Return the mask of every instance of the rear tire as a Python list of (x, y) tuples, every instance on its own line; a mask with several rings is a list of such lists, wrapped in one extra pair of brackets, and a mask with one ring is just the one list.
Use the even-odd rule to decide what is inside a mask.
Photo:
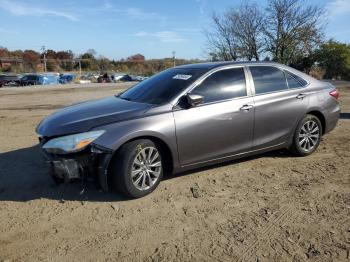
[(290, 150), (294, 155), (299, 156), (307, 156), (311, 154), (316, 150), (320, 143), (322, 132), (322, 125), (320, 121), (316, 116), (308, 114), (300, 121), (296, 129), (294, 134), (292, 146), (291, 146)]
[(147, 139), (140, 139), (138, 140), (132, 141), (125, 144), (118, 150), (111, 164), (111, 177), (112, 189), (116, 190), (117, 192), (132, 198), (137, 198), (142, 197), (154, 191), (159, 184), (163, 176), (164, 167), (162, 158), (161, 147), (156, 144), (152, 141)]

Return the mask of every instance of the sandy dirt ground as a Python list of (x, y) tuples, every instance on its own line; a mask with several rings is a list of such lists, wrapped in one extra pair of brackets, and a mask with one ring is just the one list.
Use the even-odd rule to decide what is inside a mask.
[(98, 86), (0, 89), (0, 260), (9, 261), (350, 261), (350, 85), (342, 83), (340, 90), (342, 96), (341, 101), (344, 113), (336, 129), (323, 137), (320, 147), (312, 156), (297, 159), (283, 150), (165, 178), (154, 193), (141, 199), (129, 200), (110, 193), (100, 192), (90, 183), (85, 192), (80, 195), (81, 184), (55, 185), (47, 175), (48, 168), (37, 145), (37, 139), (34, 129), (43, 117), (64, 106), (81, 101), (112, 95), (126, 87), (122, 84)]

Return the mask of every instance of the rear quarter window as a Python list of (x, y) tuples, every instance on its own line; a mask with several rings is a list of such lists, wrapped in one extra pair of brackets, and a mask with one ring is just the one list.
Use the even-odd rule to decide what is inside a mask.
[(287, 90), (288, 88), (287, 82), (285, 77), (284, 72), (275, 67), (267, 66), (253, 66), (249, 67), (253, 78), (255, 89), (255, 93), (257, 94), (261, 94), (279, 91), (283, 90)]
[(284, 71), (285, 73), (289, 88), (301, 88), (306, 86), (307, 85), (307, 81), (300, 77), (288, 71)]

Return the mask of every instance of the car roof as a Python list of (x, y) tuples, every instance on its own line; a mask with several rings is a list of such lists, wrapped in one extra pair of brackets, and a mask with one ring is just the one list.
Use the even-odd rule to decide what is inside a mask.
[(319, 81), (314, 78), (289, 66), (275, 62), (271, 61), (225, 61), (221, 62), (210, 62), (204, 63), (190, 64), (178, 66), (175, 68), (184, 69), (201, 69), (205, 71), (209, 71), (216, 68), (219, 68), (232, 65), (243, 66), (250, 66), (259, 65), (274, 66), (278, 67), (293, 73), (297, 75), (310, 82)]
[(265, 61), (224, 61), (220, 62), (211, 62), (203, 63), (189, 64), (185, 65), (177, 66), (177, 68), (186, 69), (204, 69), (209, 70), (225, 66), (234, 65), (238, 65), (236, 66), (243, 65), (275, 65), (282, 66), (284, 65), (275, 62)]

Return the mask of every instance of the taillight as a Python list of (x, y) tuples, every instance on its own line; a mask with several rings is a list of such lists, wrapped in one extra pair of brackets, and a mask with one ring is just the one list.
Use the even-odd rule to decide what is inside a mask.
[(340, 98), (339, 97), (339, 93), (337, 89), (333, 89), (335, 90), (332, 90), (329, 94), (336, 99)]

